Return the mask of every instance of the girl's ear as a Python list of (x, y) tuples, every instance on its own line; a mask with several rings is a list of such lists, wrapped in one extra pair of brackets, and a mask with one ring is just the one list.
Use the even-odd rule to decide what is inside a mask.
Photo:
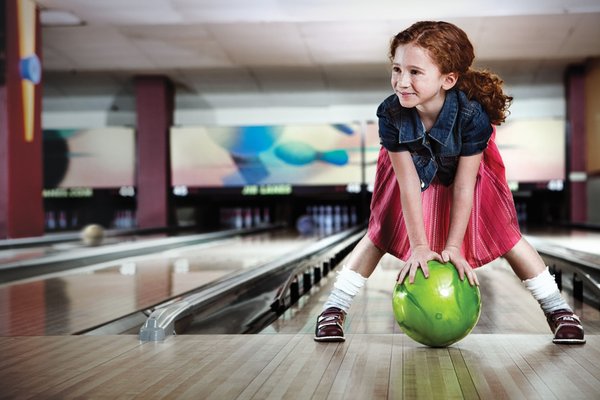
[(458, 79), (458, 74), (454, 72), (449, 72), (451, 73), (446, 74), (443, 81), (442, 86), (443, 90), (450, 90), (457, 83)]

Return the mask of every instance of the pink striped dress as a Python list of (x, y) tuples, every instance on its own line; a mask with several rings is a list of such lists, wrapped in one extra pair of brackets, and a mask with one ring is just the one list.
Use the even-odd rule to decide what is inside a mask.
[[(474, 269), (488, 263), (508, 252), (519, 240), (521, 236), (512, 195), (505, 178), (505, 168), (500, 154), (494, 141), (495, 130), (483, 154), (475, 185), (473, 206), (463, 242), (462, 253)], [(402, 260), (406, 260), (410, 255), (409, 239), (403, 217), (398, 184), (386, 149), (382, 147), (379, 154), (368, 230), (368, 236), (376, 246)], [(452, 188), (443, 185), (435, 178), (430, 186), (422, 194), (422, 198), (425, 228), (430, 248), (439, 254), (444, 248), (449, 229)]]

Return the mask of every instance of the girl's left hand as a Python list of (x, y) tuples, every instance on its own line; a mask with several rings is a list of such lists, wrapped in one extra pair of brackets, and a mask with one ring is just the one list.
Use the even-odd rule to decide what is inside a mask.
[(454, 246), (447, 246), (442, 252), (441, 254), (443, 262), (452, 262), (456, 268), (459, 274), (460, 279), (464, 280), (465, 274), (471, 286), (475, 285), (480, 286), (475, 272), (468, 262), (466, 260), (461, 253), (459, 248)]

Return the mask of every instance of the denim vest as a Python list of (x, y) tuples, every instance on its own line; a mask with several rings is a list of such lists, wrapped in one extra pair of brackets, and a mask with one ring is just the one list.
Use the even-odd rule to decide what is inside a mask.
[(482, 152), (487, 147), (487, 143), (492, 134), (493, 130), (488, 117), (478, 102), (469, 100), (463, 92), (454, 89), (447, 92), (444, 104), (436, 122), (429, 132), (426, 132), (415, 108), (403, 108), (395, 94), (388, 97), (380, 104), (377, 110), (377, 115), (379, 119), (379, 133), (381, 145), (390, 152), (410, 151), (415, 166), (421, 182), (421, 191), (426, 190), (436, 176), (443, 185), (450, 186), (454, 180), (459, 157), (472, 155)]

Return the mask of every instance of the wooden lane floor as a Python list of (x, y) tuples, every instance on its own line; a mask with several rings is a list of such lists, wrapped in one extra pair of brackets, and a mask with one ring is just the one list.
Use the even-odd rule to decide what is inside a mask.
[(597, 399), (600, 392), (600, 336), (592, 335), (584, 346), (554, 346), (544, 335), (521, 334), (473, 334), (447, 349), (424, 348), (401, 334), (350, 334), (346, 343), (318, 344), (307, 334), (282, 334), (277, 335), (244, 335), (179, 336), (160, 343), (140, 343), (132, 336), (25, 337), (1, 339), (0, 379), (3, 383), (0, 399), (63, 399), (80, 398), (133, 399), (189, 398), (194, 399), (403, 399)]
[(448, 348), (434, 349), (422, 346), (401, 333), (391, 315), (391, 292), (398, 263), (386, 257), (357, 298), (348, 316), (347, 339), (344, 343), (315, 343), (312, 339), (315, 319), (333, 281), (332, 275), (322, 281), (322, 291), (316, 291), (286, 312), (277, 322), (257, 335), (180, 335), (159, 343), (140, 343), (135, 336), (99, 336), (9, 337), (0, 338), (0, 380), (2, 387), (0, 398), (47, 398), (51, 399), (90, 398), (124, 399), (135, 398), (244, 399), (582, 399), (600, 399), (600, 311), (569, 300), (583, 318), (587, 333), (587, 344), (575, 346), (554, 345), (541, 311), (504, 263), (496, 262), (479, 271), (484, 309), (479, 324), (469, 336)]

